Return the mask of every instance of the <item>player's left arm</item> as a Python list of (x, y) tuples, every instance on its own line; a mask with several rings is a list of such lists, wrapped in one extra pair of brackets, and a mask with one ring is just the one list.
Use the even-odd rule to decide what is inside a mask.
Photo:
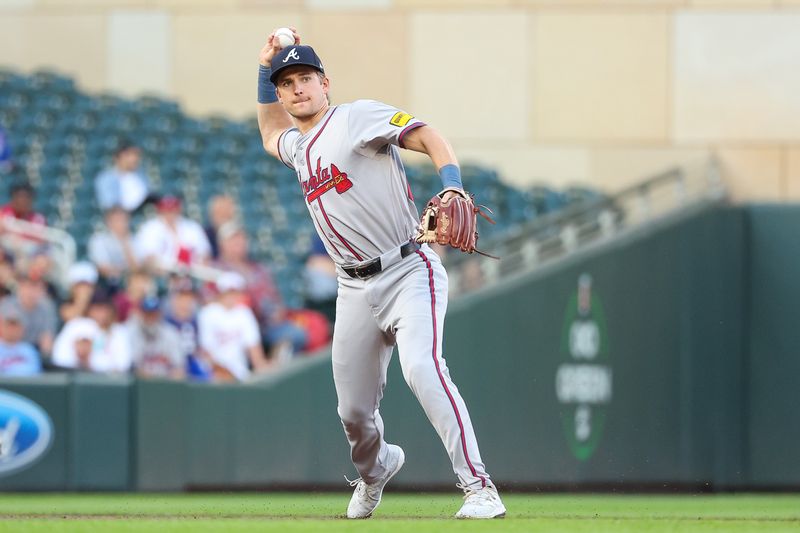
[[(460, 172), (457, 158), (451, 145), (438, 130), (425, 124), (408, 132), (403, 139), (403, 147), (407, 149), (428, 155), (442, 178), (445, 189), (442, 199), (445, 203), (453, 196), (460, 194), (466, 198), (460, 178)], [(453, 190), (457, 188), (460, 192)]]

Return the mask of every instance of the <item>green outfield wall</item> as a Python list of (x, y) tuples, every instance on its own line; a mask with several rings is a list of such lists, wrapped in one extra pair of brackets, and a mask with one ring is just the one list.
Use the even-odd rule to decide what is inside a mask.
[(745, 446), (748, 452), (745, 466), (749, 483), (771, 487), (800, 486), (800, 405), (800, 208), (793, 206), (758, 206), (750, 209), (747, 226), (749, 249), (746, 255), (749, 284), (747, 298), (745, 340), (748, 352), (744, 385), (749, 393), (744, 416), (747, 422)]
[[(792, 444), (800, 439), (800, 386), (800, 332), (796, 302), (800, 300), (800, 206), (753, 206), (705, 208), (601, 245), (533, 273), (503, 280), (489, 290), (454, 300), (446, 317), (444, 354), (453, 377), (468, 405), (486, 464), (499, 483), (541, 487), (709, 487), (717, 489), (800, 487), (800, 449)], [(336, 409), (329, 357), (321, 356), (257, 386), (211, 385), (77, 375), (50, 375), (37, 380), (1, 380), (0, 387), (38, 403), (53, 420), (53, 442), (40, 461), (22, 471), (0, 477), (0, 490), (181, 490), (195, 488), (249, 488), (293, 486), (344, 487), (343, 475), (355, 476)], [(405, 447), (408, 462), (395, 481), (409, 488), (439, 487), (456, 483), (443, 447), (405, 383), (394, 358), (382, 407), (387, 439)]]

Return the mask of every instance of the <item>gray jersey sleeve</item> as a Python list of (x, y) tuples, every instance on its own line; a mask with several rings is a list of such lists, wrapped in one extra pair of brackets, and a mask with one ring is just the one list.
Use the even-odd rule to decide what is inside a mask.
[(297, 141), (300, 136), (300, 131), (296, 128), (290, 128), (283, 131), (279, 137), (277, 144), (279, 158), (283, 164), (295, 171), (294, 160), (295, 147)]
[(369, 100), (359, 100), (352, 104), (348, 119), (348, 128), (349, 136), (357, 152), (368, 157), (372, 157), (385, 146), (391, 144), (403, 147), (403, 138), (406, 133), (425, 124), (411, 115), (389, 105), (380, 102)]

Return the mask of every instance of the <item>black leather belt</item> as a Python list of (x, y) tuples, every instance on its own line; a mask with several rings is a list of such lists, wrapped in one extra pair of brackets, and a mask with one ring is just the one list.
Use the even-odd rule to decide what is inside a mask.
[[(391, 265), (382, 265), (381, 256), (362, 264), (354, 267), (342, 267), (345, 272), (352, 278), (361, 279), (367, 279), (381, 272), (386, 267)], [(414, 241), (410, 241), (400, 247), (400, 258), (404, 258), (420, 249), (420, 245)]]

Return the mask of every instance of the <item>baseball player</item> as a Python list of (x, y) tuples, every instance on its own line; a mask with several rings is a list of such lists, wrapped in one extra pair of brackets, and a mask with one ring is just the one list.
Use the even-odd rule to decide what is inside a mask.
[(351, 458), (361, 477), (350, 483), (355, 489), (347, 510), (347, 518), (369, 518), (380, 502), (385, 484), (404, 466), (404, 452), (399, 446), (386, 443), (379, 408), (393, 346), (397, 343), (403, 375), (446, 448), (466, 499), (456, 518), (492, 518), (504, 516), (506, 511), (482, 461), (466, 405), (450, 377), (442, 352), (442, 332), (447, 303), (448, 278), (438, 255), (426, 244), (420, 245), (412, 238), (419, 220), (397, 147), (426, 153), (439, 171), (444, 186), (442, 201), (463, 193), (457, 160), (448, 142), (434, 129), (405, 112), (380, 102), (364, 100), (333, 106), (328, 99), (329, 83), (320, 59), (311, 47), (302, 45), (293, 27), (295, 44), (281, 48), (273, 32), (259, 55), (258, 122), (265, 150), (296, 172), (311, 218), (337, 269), (339, 286), (332, 349), (333, 374), (338, 398), (338, 410), (351, 450)]

